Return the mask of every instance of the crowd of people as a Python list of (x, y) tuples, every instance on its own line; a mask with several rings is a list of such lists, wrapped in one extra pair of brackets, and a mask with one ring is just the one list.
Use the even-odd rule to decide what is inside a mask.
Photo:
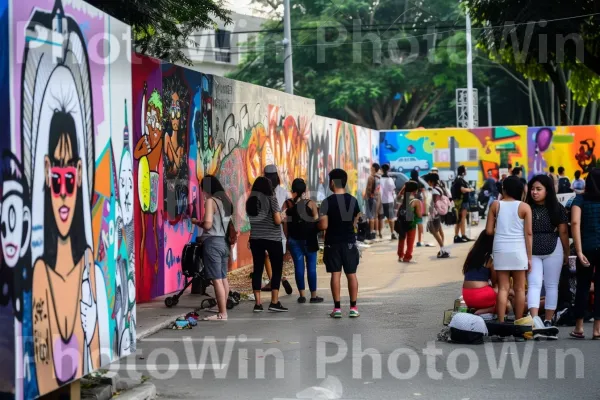
[[(592, 169), (584, 182), (580, 179), (581, 173), (577, 173), (573, 186), (564, 175), (564, 169), (560, 168), (557, 177), (552, 167), (547, 174), (536, 175), (528, 182), (524, 182), (521, 170), (514, 171), (510, 176), (503, 176), (499, 186), (498, 198), (490, 202), (486, 226), (469, 253), (464, 264), (463, 298), (467, 306), (478, 314), (496, 313), (499, 323), (504, 323), (508, 313), (514, 314), (515, 324), (521, 325), (530, 324), (541, 331), (555, 326), (561, 276), (566, 276), (562, 272), (570, 269), (570, 257), (575, 260), (576, 292), (573, 310), (576, 323), (570, 337), (584, 339), (583, 322), (589, 307), (588, 299), (592, 282), (596, 288), (600, 282), (600, 274), (594, 273), (600, 259), (600, 169)], [(596, 340), (600, 339), (600, 298), (595, 296), (593, 307), (594, 324), (592, 338)], [(557, 194), (574, 192), (576, 196), (571, 204), (569, 212), (558, 200)], [(556, 329), (540, 335), (548, 339), (557, 339)], [(573, 245), (569, 244), (572, 236)]]
[[(555, 320), (561, 271), (569, 267), (571, 254), (576, 257), (577, 292), (575, 302), (576, 326), (570, 336), (583, 339), (583, 323), (591, 284), (600, 284), (600, 274), (594, 274), (594, 268), (600, 260), (600, 169), (593, 169), (583, 181), (578, 171), (572, 184), (565, 176), (563, 167), (556, 176), (553, 169), (526, 182), (521, 167), (497, 181), (490, 172), (481, 190), (488, 198), (486, 227), (475, 242), (464, 263), (463, 300), (477, 314), (494, 313), (502, 323), (508, 314), (513, 314), (516, 321), (531, 318), (531, 323), (538, 328), (551, 327)], [(350, 299), (348, 317), (358, 317), (358, 280), (356, 274), (360, 261), (360, 252), (357, 243), (357, 227), (362, 214), (357, 198), (346, 192), (348, 174), (339, 168), (329, 172), (329, 188), (331, 195), (318, 204), (307, 196), (307, 183), (302, 179), (294, 179), (290, 193), (281, 185), (276, 166), (270, 164), (254, 182), (245, 206), (250, 224), (249, 246), (253, 260), (252, 285), (255, 301), (254, 312), (262, 312), (263, 272), (267, 269), (269, 298), (268, 311), (287, 312), (279, 297), (280, 286), (284, 286), (288, 294), (292, 293), (291, 285), (282, 275), (285, 254), (289, 251), (293, 264), (299, 303), (321, 303), (325, 300), (318, 295), (317, 274), (318, 235), (324, 234), (323, 261), (331, 278), (332, 318), (341, 318), (341, 274), (346, 274)], [(445, 243), (443, 225), (455, 225), (454, 243), (473, 242), (465, 233), (470, 200), (475, 190), (466, 180), (467, 170), (463, 165), (458, 168), (456, 177), (449, 191), (435, 168), (421, 178), (416, 170), (398, 193), (388, 165), (373, 164), (364, 195), (368, 232), (366, 239), (381, 238), (386, 221), (392, 231), (391, 240), (398, 240), (398, 261), (408, 263), (413, 261), (414, 246), (423, 246), (424, 227), (439, 245), (438, 258), (449, 258), (450, 252)], [(212, 279), (218, 311), (206, 320), (227, 320), (227, 298), (229, 291), (227, 269), (230, 249), (227, 242), (228, 226), (234, 212), (233, 205), (216, 176), (205, 176), (200, 183), (205, 197), (203, 221), (192, 221), (203, 229), (199, 240), (203, 246), (203, 258), (206, 278)], [(600, 339), (600, 297), (595, 297), (593, 339)], [(556, 196), (567, 191), (577, 194), (568, 213)]]

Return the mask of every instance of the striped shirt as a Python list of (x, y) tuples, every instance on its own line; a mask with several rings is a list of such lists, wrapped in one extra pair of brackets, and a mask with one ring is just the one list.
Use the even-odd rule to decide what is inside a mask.
[(250, 239), (263, 239), (281, 242), (282, 240), (281, 227), (275, 224), (273, 218), (274, 213), (280, 213), (281, 209), (275, 196), (269, 197), (270, 208), (261, 208), (262, 203), (258, 201), (258, 211), (257, 216), (249, 216), (250, 225), (251, 225)]

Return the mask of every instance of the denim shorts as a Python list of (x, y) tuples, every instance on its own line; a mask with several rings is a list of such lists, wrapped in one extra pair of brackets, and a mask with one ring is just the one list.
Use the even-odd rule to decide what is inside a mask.
[(367, 200), (366, 211), (366, 215), (367, 219), (371, 220), (376, 219), (377, 215), (377, 203), (376, 198), (368, 198)]
[(229, 254), (229, 248), (224, 237), (209, 237), (203, 240), (203, 260), (206, 278), (213, 280), (225, 279), (227, 277)]

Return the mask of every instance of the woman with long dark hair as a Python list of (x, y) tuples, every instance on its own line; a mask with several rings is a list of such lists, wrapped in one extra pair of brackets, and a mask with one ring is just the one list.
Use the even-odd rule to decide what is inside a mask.
[[(576, 196), (571, 209), (571, 230), (577, 255), (577, 286), (575, 306), (576, 327), (570, 336), (580, 339), (584, 339), (584, 316), (587, 309), (590, 286), (593, 278), (596, 292), (600, 286), (600, 169), (594, 168), (588, 175), (585, 186), (585, 194)], [(600, 340), (600, 297), (597, 292), (594, 298), (594, 316), (593, 339)]]
[[(100, 349), (97, 306), (96, 279), (93, 252), (87, 241), (84, 208), (91, 205), (85, 203), (83, 192), (84, 173), (75, 121), (72, 114), (63, 110), (58, 110), (53, 113), (49, 129), (48, 151), (44, 159), (44, 233), (43, 254), (34, 263), (32, 297), (34, 315), (30, 316), (33, 323), (33, 330), (46, 340), (52, 340), (52, 345), (60, 342), (53, 351), (42, 351), (50, 347), (36, 346), (35, 360), (37, 380), (40, 393), (47, 393), (58, 388), (61, 384), (82, 376), (86, 359), (92, 369), (100, 368)], [(63, 363), (63, 356), (68, 353), (80, 355), (81, 359)]]
[(227, 320), (227, 310), (226, 305), (229, 292), (229, 286), (227, 277), (230, 249), (226, 241), (227, 229), (233, 213), (233, 205), (221, 183), (215, 176), (207, 175), (201, 181), (201, 189), (205, 197), (204, 202), (204, 220), (200, 222), (194, 218), (192, 222), (204, 229), (200, 239), (203, 246), (203, 261), (207, 279), (211, 280), (214, 288), (218, 311), (216, 315), (203, 319), (207, 321)]
[[(463, 243), (471, 241), (471, 239), (466, 237), (466, 224), (469, 207), (469, 194), (474, 191), (466, 180), (465, 177), (467, 173), (466, 167), (461, 165), (457, 170), (457, 177), (454, 182), (452, 188), (452, 194), (458, 215), (458, 220), (455, 226), (455, 232), (454, 243)], [(462, 233), (462, 237), (458, 235)]]
[[(558, 286), (563, 265), (567, 264), (569, 255), (568, 218), (565, 208), (559, 203), (555, 191), (553, 179), (545, 175), (536, 175), (528, 182), (529, 188), (526, 201), (530, 205), (532, 212), (532, 263), (531, 270), (528, 276), (528, 284), (527, 303), (537, 328), (550, 327), (558, 302)], [(538, 315), (542, 284), (543, 283), (545, 290), (545, 318), (543, 323)], [(549, 336), (548, 339), (558, 339), (553, 336)]]
[(246, 203), (246, 212), (249, 218), (251, 227), (250, 240), (250, 246), (253, 259), (253, 267), (252, 283), (255, 300), (254, 312), (260, 312), (264, 310), (261, 301), (261, 291), (262, 277), (265, 261), (265, 253), (269, 256), (272, 265), (271, 298), (270, 311), (281, 312), (289, 311), (279, 301), (279, 295), (283, 266), (283, 257), (281, 232), (282, 214), (279, 206), (270, 180), (264, 177), (258, 177), (253, 184), (251, 193)]
[(532, 249), (532, 213), (529, 205), (520, 201), (523, 196), (524, 186), (517, 176), (510, 176), (503, 181), (502, 188), (502, 200), (493, 203), (488, 214), (486, 229), (487, 235), (494, 235), (493, 255), (494, 261), (494, 268), (497, 273), (499, 290), (497, 300), (497, 312), (499, 321), (504, 322), (510, 288), (510, 278), (513, 277), (513, 288), (515, 295), (514, 308), (516, 320), (523, 318), (525, 310), (525, 292), (526, 272), (531, 269)]
[(468, 254), (463, 267), (464, 280), (462, 294), (465, 302), (468, 308), (476, 309), (475, 314), (495, 313), (497, 298), (497, 294), (493, 287), (497, 285), (496, 274), (493, 267), (493, 257), (492, 259), (494, 236), (488, 234), (483, 230)]
[(288, 200), (284, 203), (284, 211), (286, 214), (284, 221), (284, 230), (286, 234), (290, 253), (294, 262), (296, 283), (299, 291), (298, 303), (306, 303), (305, 290), (305, 269), (307, 272), (309, 287), (311, 294), (310, 303), (319, 303), (323, 302), (323, 298), (317, 296), (317, 253), (319, 248), (317, 234), (318, 210), (316, 204), (312, 201), (303, 197), (307, 189), (306, 182), (302, 179), (298, 178), (293, 181), (292, 186), (292, 199)]

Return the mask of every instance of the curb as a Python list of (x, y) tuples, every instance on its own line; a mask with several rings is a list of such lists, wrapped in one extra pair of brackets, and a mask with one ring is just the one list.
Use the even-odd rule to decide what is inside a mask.
[(150, 382), (146, 382), (134, 387), (114, 396), (113, 395), (113, 399), (124, 400), (152, 400), (157, 398), (156, 390), (156, 386)]

